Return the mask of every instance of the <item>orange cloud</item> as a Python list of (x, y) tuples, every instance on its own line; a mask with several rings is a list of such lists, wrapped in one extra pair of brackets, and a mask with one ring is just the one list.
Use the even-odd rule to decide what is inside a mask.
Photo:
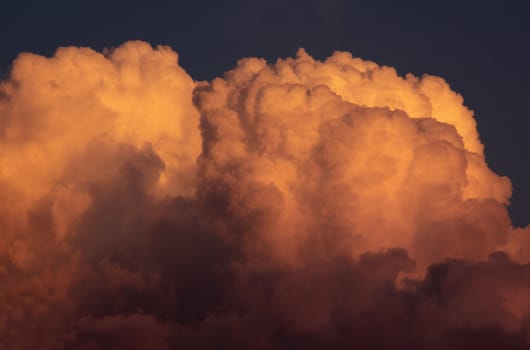
[(259, 58), (241, 59), (235, 68), (210, 82), (195, 82), (178, 64), (178, 55), (169, 48), (136, 41), (99, 53), (87, 48), (61, 47), (51, 59), (24, 52), (15, 60), (9, 79), (0, 83), (0, 266), (0, 348), (19, 349), (191, 348), (196, 349), (417, 348), (526, 348), (530, 343), (528, 284), (530, 253), (530, 228), (513, 228), (506, 209), (511, 195), (511, 182), (488, 168), (472, 112), (442, 78), (425, 75), (400, 77), (394, 69), (338, 52), (319, 62), (300, 49), (295, 58), (280, 59), (272, 65)]

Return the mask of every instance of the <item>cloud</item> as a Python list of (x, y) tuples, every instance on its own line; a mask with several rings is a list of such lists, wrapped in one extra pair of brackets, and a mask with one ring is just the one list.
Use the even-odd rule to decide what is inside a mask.
[[(310, 254), (333, 254), (339, 250), (357, 255), (363, 252), (399, 247), (407, 249), (423, 265), (448, 257), (482, 259), (505, 243), (510, 224), (505, 207), (511, 192), (509, 180), (490, 171), (485, 162), (470, 111), (461, 105), (462, 100), (441, 79), (427, 76), (420, 80), (410, 76), (406, 79), (399, 78), (392, 68), (383, 67), (338, 53), (324, 62), (316, 62), (301, 50), (297, 59), (281, 60), (271, 66), (259, 59), (244, 59), (221, 79), (195, 89), (195, 101), (201, 114), (204, 148), (199, 161), (199, 181), (206, 191), (224, 191), (230, 215), (237, 217), (236, 225), (228, 231), (234, 234), (242, 229), (253, 233), (251, 249), (268, 249), (269, 253), (281, 255), (286, 262), (294, 264), (305, 260), (303, 246), (314, 251)], [(454, 124), (449, 124), (455, 110), (461, 114)], [(427, 92), (438, 88), (438, 94), (430, 98)], [(227, 218), (224, 207), (219, 217)], [(259, 217), (259, 224), (248, 215)], [(438, 100), (449, 101), (441, 107)]]
[(92, 349), (123, 348), (256, 349), (359, 348), (527, 348), (529, 344), (529, 228), (513, 228), (506, 209), (511, 195), (510, 181), (488, 169), (472, 112), (441, 77), (399, 77), (394, 69), (337, 52), (321, 63), (301, 49), (295, 58), (280, 59), (274, 65), (257, 58), (241, 59), (235, 68), (210, 82), (195, 82), (178, 64), (178, 55), (167, 47), (153, 48), (144, 42), (130, 42), (101, 54), (87, 48), (60, 48), (51, 59), (23, 53), (15, 61), (9, 79), (0, 84), (0, 235), (0, 344), (1, 348)]

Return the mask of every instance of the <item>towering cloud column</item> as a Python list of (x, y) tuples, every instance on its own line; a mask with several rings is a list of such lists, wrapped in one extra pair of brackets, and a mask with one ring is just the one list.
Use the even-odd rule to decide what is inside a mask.
[(241, 59), (235, 68), (210, 82), (195, 82), (178, 64), (178, 55), (167, 47), (153, 48), (144, 42), (130, 42), (101, 54), (87, 48), (60, 48), (52, 58), (22, 53), (15, 61), (9, 79), (0, 83), (0, 349), (264, 349), (501, 349), (529, 349), (530, 341), (530, 228), (513, 228), (506, 209), (511, 195), (511, 181), (489, 170), (473, 115), (443, 79), (431, 76), (400, 78), (394, 70), (338, 51), (323, 62), (312, 59), (305, 51), (272, 64), (256, 58)]
[(194, 97), (201, 116), (204, 149), (199, 161), (201, 192), (207, 202), (222, 193), (223, 205), (218, 218), (234, 218), (234, 226), (228, 229), (230, 235), (241, 236), (250, 254), (273, 254), (294, 265), (319, 256), (326, 257), (347, 252), (357, 256), (367, 251), (379, 251), (394, 247), (404, 248), (423, 266), (446, 257), (482, 259), (505, 244), (510, 225), (505, 206), (511, 194), (510, 180), (495, 174), (487, 167), (471, 111), (462, 105), (462, 97), (453, 92), (442, 79), (430, 76), (400, 78), (393, 69), (351, 57), (345, 53), (336, 53), (324, 62), (315, 61), (301, 49), (296, 59), (279, 60), (273, 66), (260, 59), (242, 59), (236, 68), (210, 84), (197, 87)]

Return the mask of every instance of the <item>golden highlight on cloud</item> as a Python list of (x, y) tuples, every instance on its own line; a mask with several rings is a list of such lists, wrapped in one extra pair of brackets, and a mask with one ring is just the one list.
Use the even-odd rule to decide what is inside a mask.
[(472, 112), (442, 78), (427, 75), (399, 77), (395, 69), (337, 52), (324, 61), (315, 60), (300, 48), (295, 58), (279, 59), (274, 65), (257, 58), (240, 59), (236, 67), (210, 82), (196, 82), (178, 65), (178, 55), (170, 48), (137, 41), (100, 53), (87, 48), (61, 47), (51, 59), (23, 52), (14, 62), (9, 79), (0, 83), (0, 245), (0, 347), (8, 349), (382, 349), (393, 348), (422, 349), (527, 349), (530, 345), (530, 227), (514, 228), (506, 210), (512, 192), (510, 180), (489, 170)]

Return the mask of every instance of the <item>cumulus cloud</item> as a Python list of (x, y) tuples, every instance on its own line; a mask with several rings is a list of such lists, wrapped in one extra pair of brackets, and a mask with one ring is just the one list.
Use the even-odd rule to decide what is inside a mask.
[[(510, 181), (493, 173), (487, 168), (471, 113), (462, 104), (462, 98), (450, 91), (448, 85), (440, 79), (432, 77), (401, 79), (392, 68), (382, 67), (339, 53), (324, 62), (316, 62), (301, 50), (297, 59), (280, 60), (274, 66), (257, 59), (244, 59), (226, 77), (195, 89), (195, 100), (201, 115), (204, 148), (199, 161), (199, 180), (202, 187), (217, 193), (221, 187), (227, 194), (230, 214), (237, 217), (238, 229), (253, 232), (249, 249), (261, 250), (266, 248), (293, 264), (304, 260), (304, 247), (313, 250), (310, 255), (328, 255), (339, 250), (357, 255), (363, 252), (399, 247), (405, 248), (424, 265), (446, 257), (482, 259), (505, 243), (510, 224), (504, 204), (508, 201), (511, 192)], [(260, 216), (260, 224), (248, 219), (249, 215)], [(428, 97), (432, 90), (437, 91), (433, 98)], [(219, 216), (228, 217), (224, 211)], [(242, 222), (250, 224), (241, 228)]]
[(324, 61), (316, 61), (301, 49), (295, 58), (280, 59), (274, 65), (257, 58), (241, 59), (235, 68), (210, 82), (195, 82), (178, 64), (178, 55), (168, 47), (154, 47), (142, 42), (129, 42), (100, 54), (88, 48), (60, 48), (52, 58), (23, 53), (15, 60), (9, 79), (0, 83), (0, 237), (0, 346), (12, 349), (119, 349), (208, 349), (407, 348), (411, 349), (526, 348), (530, 345), (530, 269), (530, 228), (513, 228), (506, 209), (511, 195), (511, 182), (488, 168), (473, 114), (443, 79), (427, 75), (400, 77), (394, 69), (338, 52)]

